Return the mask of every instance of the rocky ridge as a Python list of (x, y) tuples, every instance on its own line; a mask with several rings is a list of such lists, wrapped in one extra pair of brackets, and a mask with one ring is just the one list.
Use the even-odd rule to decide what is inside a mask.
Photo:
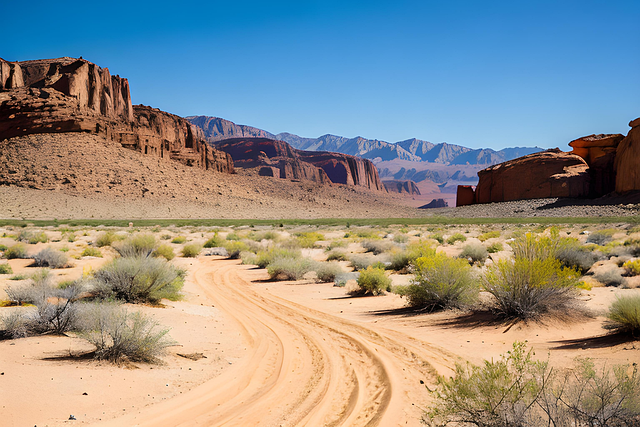
[(383, 184), (388, 192), (392, 192), (396, 193), (414, 195), (421, 195), (420, 191), (415, 182), (410, 180), (382, 180)]

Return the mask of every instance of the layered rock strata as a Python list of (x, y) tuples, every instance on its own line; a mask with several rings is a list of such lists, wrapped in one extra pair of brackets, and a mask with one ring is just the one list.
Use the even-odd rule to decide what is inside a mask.
[(413, 195), (419, 195), (421, 194), (415, 182), (410, 180), (383, 180), (383, 184), (388, 192)]
[(616, 175), (615, 186), (616, 192), (621, 193), (640, 190), (640, 117), (628, 123), (631, 129), (627, 135), (620, 143), (617, 148), (615, 162)]
[(202, 131), (194, 127), (186, 120), (168, 113), (142, 106), (132, 106), (127, 79), (111, 75), (107, 68), (102, 68), (85, 60), (65, 57), (61, 58), (11, 63), (0, 59), (0, 140), (32, 134), (74, 132), (84, 132), (95, 134), (147, 155), (176, 160), (188, 165), (225, 172), (233, 172), (233, 163), (229, 156), (224, 153), (217, 152), (206, 143)]

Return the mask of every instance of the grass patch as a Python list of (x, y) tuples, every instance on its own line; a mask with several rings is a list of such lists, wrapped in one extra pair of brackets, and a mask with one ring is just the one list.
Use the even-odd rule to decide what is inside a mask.
[(621, 333), (629, 334), (636, 338), (640, 338), (640, 296), (625, 296), (623, 297), (618, 297), (611, 305), (607, 316), (609, 321), (605, 324), (605, 328)]
[(171, 243), (178, 244), (183, 244), (187, 242), (187, 238), (184, 236), (175, 236), (171, 241)]
[(99, 249), (92, 247), (88, 247), (83, 250), (81, 256), (84, 257), (88, 256), (93, 257), (102, 257), (102, 253)]
[(4, 252), (3, 257), (7, 259), (24, 259), (28, 258), (26, 245), (21, 243), (17, 243), (8, 248)]

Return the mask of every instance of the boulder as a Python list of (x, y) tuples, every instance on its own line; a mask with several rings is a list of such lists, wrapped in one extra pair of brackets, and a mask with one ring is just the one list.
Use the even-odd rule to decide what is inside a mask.
[(569, 197), (574, 198), (585, 197), (589, 195), (589, 188), (590, 178), (587, 164), (583, 158), (577, 155), (563, 152), (558, 149), (554, 149), (525, 156), (487, 168), (478, 172), (479, 181), (475, 194), (477, 203), (487, 203), (526, 199), (558, 197)]
[(421, 194), (415, 182), (410, 180), (382, 180), (383, 184), (387, 192), (414, 195), (419, 195)]
[(630, 191), (640, 190), (640, 117), (629, 123), (631, 129), (628, 134), (620, 143), (617, 148), (615, 161), (616, 177), (615, 189), (617, 193), (622, 193)]
[(448, 203), (443, 199), (432, 199), (432, 201), (427, 204), (421, 206), (417, 209), (424, 209), (439, 208), (448, 207)]
[(475, 190), (473, 186), (465, 185), (458, 185), (457, 189), (456, 200), (456, 207), (474, 204), (475, 202)]

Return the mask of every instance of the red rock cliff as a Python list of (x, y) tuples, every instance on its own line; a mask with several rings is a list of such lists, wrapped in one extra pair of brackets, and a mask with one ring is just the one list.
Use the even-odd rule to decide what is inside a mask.
[(619, 144), (617, 148), (615, 160), (616, 176), (615, 186), (616, 192), (621, 193), (629, 191), (640, 190), (640, 117), (629, 123), (631, 129), (628, 134)]
[(132, 107), (128, 81), (118, 76), (111, 76), (110, 71), (85, 60), (66, 57), (62, 58), (11, 63), (0, 59), (0, 140), (23, 135), (43, 133), (86, 132), (97, 134), (148, 155), (177, 160), (189, 165), (226, 172), (234, 172), (230, 157), (209, 147), (204, 140), (203, 134), (184, 119), (149, 107)]

